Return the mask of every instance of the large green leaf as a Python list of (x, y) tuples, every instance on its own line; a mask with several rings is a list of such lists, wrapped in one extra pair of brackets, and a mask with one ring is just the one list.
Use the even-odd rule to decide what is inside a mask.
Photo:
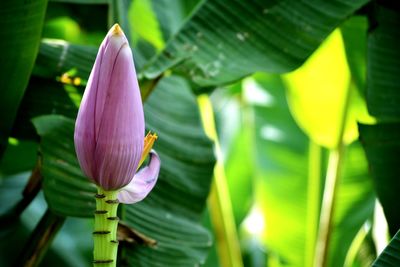
[(397, 232), (395, 236), (392, 239), (389, 244), (379, 256), (373, 264), (372, 266), (375, 267), (395, 267), (400, 266), (400, 232)]
[(209, 86), (233, 81), (256, 71), (285, 72), (295, 69), (303, 63), (335, 27), (369, 0), (345, 1), (336, 0), (324, 1), (292, 1), (288, 0), (272, 1), (253, 0), (244, 2), (239, 0), (209, 0), (203, 2), (192, 16), (175, 36), (171, 38), (163, 52), (151, 62), (144, 74), (149, 78), (155, 77), (169, 68), (175, 67), (176, 71), (184, 73), (195, 83), (202, 86)]
[[(139, 261), (142, 266), (191, 266), (204, 261), (208, 249), (211, 244), (209, 233), (198, 224), (204, 208), (210, 185), (214, 162), (213, 150), (210, 142), (206, 137), (201, 127), (196, 103), (187, 84), (183, 79), (176, 77), (170, 77), (162, 80), (145, 105), (146, 127), (159, 135), (155, 148), (159, 153), (162, 163), (162, 167), (157, 185), (147, 199), (136, 205), (127, 206), (125, 221), (132, 227), (158, 241), (157, 247), (153, 248), (130, 246), (125, 247), (129, 251), (125, 259), (131, 264), (137, 266)], [(69, 216), (92, 217), (95, 205), (93, 195), (96, 188), (81, 173), (75, 154), (73, 142), (73, 134), (74, 124), (73, 120), (57, 115), (48, 115), (34, 119), (34, 124), (41, 138), (40, 146), (43, 157), (44, 192), (50, 208), (56, 213)]]
[(23, 95), (31, 73), (38, 49), (45, 12), (47, 4), (47, 0), (30, 1), (16, 0), (6, 0), (0, 2), (0, 49), (1, 53), (0, 60), (0, 78), (1, 84), (0, 97), (1, 101), (0, 106), (0, 155), (3, 153), (18, 107)]
[(389, 226), (390, 233), (393, 235), (400, 229), (400, 216), (397, 203), (398, 199), (398, 193), (400, 189), (400, 181), (399, 177), (400, 173), (400, 160), (399, 156), (400, 150), (400, 142), (399, 138), (400, 134), (400, 124), (396, 123), (384, 123), (386, 124), (368, 125), (359, 125), (360, 136), (369, 164), (369, 169), (373, 179), (376, 192), (381, 203)]
[[(260, 75), (255, 78), (256, 84), (265, 91), (264, 96), (257, 96), (258, 103), (253, 104), (255, 119), (255, 125), (257, 192), (256, 198), (265, 213), (266, 227), (264, 235), (266, 243), (273, 255), (277, 254), (282, 266), (311, 266), (314, 250), (322, 191), (327, 164), (327, 152), (317, 147), (319, 152), (315, 153), (315, 144), (310, 144), (309, 140), (295, 123), (289, 111), (284, 93), (284, 88), (279, 78)], [(374, 204), (374, 197), (371, 183), (368, 176), (366, 160), (358, 143), (348, 147), (344, 156), (343, 171), (338, 187), (336, 198), (333, 222), (332, 237), (328, 254), (328, 266), (343, 266), (348, 250), (354, 238), (361, 227), (372, 215)], [(259, 100), (264, 99), (264, 103)]]
[(398, 121), (400, 116), (400, 99), (398, 78), (400, 75), (400, 50), (398, 50), (400, 38), (400, 10), (392, 8), (390, 9), (380, 5), (375, 5), (375, 9), (370, 22), (372, 26), (368, 35), (367, 70), (367, 103), (369, 111), (372, 115), (382, 120), (394, 120)]
[[(368, 1), (360, 0), (344, 3), (338, 0), (322, 1), (316, 1), (311, 4), (304, 2), (292, 2), (285, 0), (269, 3), (253, 0), (245, 3), (237, 0), (231, 0), (227, 3), (220, 0), (207, 0), (195, 10), (194, 15), (185, 23), (180, 31), (171, 38), (163, 52), (153, 59), (141, 74), (148, 78), (154, 78), (166, 70), (173, 67), (177, 71), (184, 74), (192, 81), (202, 86), (207, 86), (227, 83), (259, 70), (277, 72), (286, 72), (294, 69), (304, 62), (334, 28), (350, 14)], [(36, 68), (41, 71), (41, 75), (57, 76), (73, 68), (77, 68), (79, 77), (87, 78), (97, 50), (92, 47), (79, 46), (58, 40), (46, 40), (42, 42)], [(135, 50), (138, 65), (140, 68), (145, 61), (142, 57), (143, 42), (139, 41)], [(294, 4), (295, 8), (287, 8)], [(166, 19), (163, 12), (161, 18)], [(286, 30), (286, 35), (280, 34)]]

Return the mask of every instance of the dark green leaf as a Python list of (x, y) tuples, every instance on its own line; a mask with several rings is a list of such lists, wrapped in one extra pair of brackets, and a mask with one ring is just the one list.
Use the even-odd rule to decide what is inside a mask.
[(372, 26), (368, 36), (367, 73), (367, 103), (368, 109), (371, 114), (381, 120), (399, 120), (400, 112), (400, 93), (400, 84), (398, 81), (400, 74), (400, 51), (399, 47), (400, 33), (400, 12), (393, 9), (388, 9), (382, 6), (376, 5), (375, 12), (370, 22)]
[(84, 90), (80, 87), (76, 87), (72, 85), (66, 85), (54, 80), (32, 76), (17, 115), (12, 134), (18, 138), (32, 139), (32, 138), (36, 137), (36, 133), (31, 121), (32, 118), (42, 115), (49, 114), (58, 114), (75, 119), (78, 111), (78, 107)]
[(38, 49), (45, 12), (47, 4), (47, 0), (30, 1), (16, 0), (5, 0), (0, 2), (0, 49), (1, 53), (0, 60), (0, 97), (1, 101), (0, 106), (0, 156), (2, 154), (14, 121), (18, 107), (23, 95), (31, 73)]
[(400, 124), (396, 123), (384, 123), (386, 124), (368, 125), (359, 125), (360, 137), (362, 143), (369, 163), (369, 169), (373, 179), (376, 193), (383, 207), (386, 218), (388, 222), (390, 232), (393, 236), (397, 232), (400, 227), (400, 216), (397, 203), (400, 186), (400, 156)]
[(146, 127), (150, 130), (156, 132), (160, 137), (156, 143), (156, 149), (160, 154), (162, 161), (162, 168), (158, 185), (154, 190), (156, 193), (150, 198), (160, 205), (166, 207), (170, 210), (198, 220), (204, 208), (205, 202), (208, 195), (214, 164), (214, 155), (212, 145), (210, 141), (205, 135), (201, 125), (197, 104), (196, 100), (189, 91), (190, 89), (186, 81), (180, 78), (174, 76), (162, 79), (159, 84), (149, 98), (145, 105), (145, 109)]
[(0, 175), (10, 175), (23, 172), (32, 170), (37, 160), (37, 150), (38, 144), (35, 142), (22, 140), (12, 139), (9, 142), (2, 159), (0, 159)]
[(202, 86), (216, 85), (231, 82), (256, 71), (265, 71), (278, 73), (287, 72), (296, 68), (303, 63), (337, 25), (368, 1), (367, 0), (347, 1), (334, 0), (326, 1), (292, 1), (288, 0), (272, 1), (253, 0), (244, 2), (239, 0), (205, 0), (183, 27), (168, 43), (164, 51), (150, 63), (144, 74), (149, 78), (155, 77), (170, 68), (175, 67), (175, 70), (185, 74), (195, 83)]
[(178, 267), (195, 266), (205, 261), (205, 258), (212, 243), (210, 233), (199, 224), (190, 220), (185, 218), (180, 214), (161, 207), (160, 208), (148, 201), (144, 201), (135, 205), (127, 205), (126, 220), (130, 226), (158, 242), (155, 248), (140, 246), (133, 247), (129, 245), (125, 247), (126, 251), (126, 258), (121, 259), (127, 261), (130, 266), (176, 266)]

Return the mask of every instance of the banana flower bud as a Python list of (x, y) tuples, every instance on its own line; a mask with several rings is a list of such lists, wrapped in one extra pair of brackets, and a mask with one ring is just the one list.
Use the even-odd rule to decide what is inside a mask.
[(156, 182), (160, 166), (160, 160), (155, 151), (150, 152), (150, 165), (144, 168), (135, 176), (137, 169), (152, 148), (144, 150), (145, 142), (144, 135), (145, 127), (143, 107), (131, 50), (128, 41), (120, 27), (117, 23), (111, 28), (100, 47), (86, 87), (76, 121), (74, 139), (76, 151), (79, 163), (85, 175), (105, 191), (116, 191), (130, 184), (128, 189), (121, 192), (120, 202), (133, 203), (139, 201), (150, 192)]

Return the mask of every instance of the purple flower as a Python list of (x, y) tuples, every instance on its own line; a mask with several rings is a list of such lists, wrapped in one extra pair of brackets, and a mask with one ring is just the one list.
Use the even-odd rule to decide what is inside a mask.
[[(151, 146), (144, 150), (145, 143), (144, 134), (145, 128), (143, 107), (131, 50), (127, 39), (117, 23), (110, 30), (100, 46), (95, 62), (86, 87), (76, 121), (74, 138), (76, 151), (79, 163), (85, 175), (106, 191), (118, 190), (129, 184), (132, 189), (132, 183), (139, 186), (133, 194), (140, 190), (140, 195), (147, 195), (156, 182), (161, 161), (155, 152), (151, 152), (151, 161), (149, 166), (144, 168), (135, 176), (137, 169), (150, 150), (157, 136), (153, 135)], [(142, 186), (143, 183), (148, 184), (150, 180), (153, 186)]]

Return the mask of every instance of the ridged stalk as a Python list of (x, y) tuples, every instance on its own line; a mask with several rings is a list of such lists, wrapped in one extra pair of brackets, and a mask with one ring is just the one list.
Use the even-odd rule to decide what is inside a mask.
[(98, 192), (95, 196), (96, 200), (95, 220), (93, 236), (94, 242), (94, 257), (93, 266), (96, 267), (100, 266), (103, 267), (116, 267), (116, 261), (118, 248), (117, 231), (118, 221), (117, 212), (118, 204), (117, 195), (118, 191), (104, 191), (102, 188), (98, 187)]

